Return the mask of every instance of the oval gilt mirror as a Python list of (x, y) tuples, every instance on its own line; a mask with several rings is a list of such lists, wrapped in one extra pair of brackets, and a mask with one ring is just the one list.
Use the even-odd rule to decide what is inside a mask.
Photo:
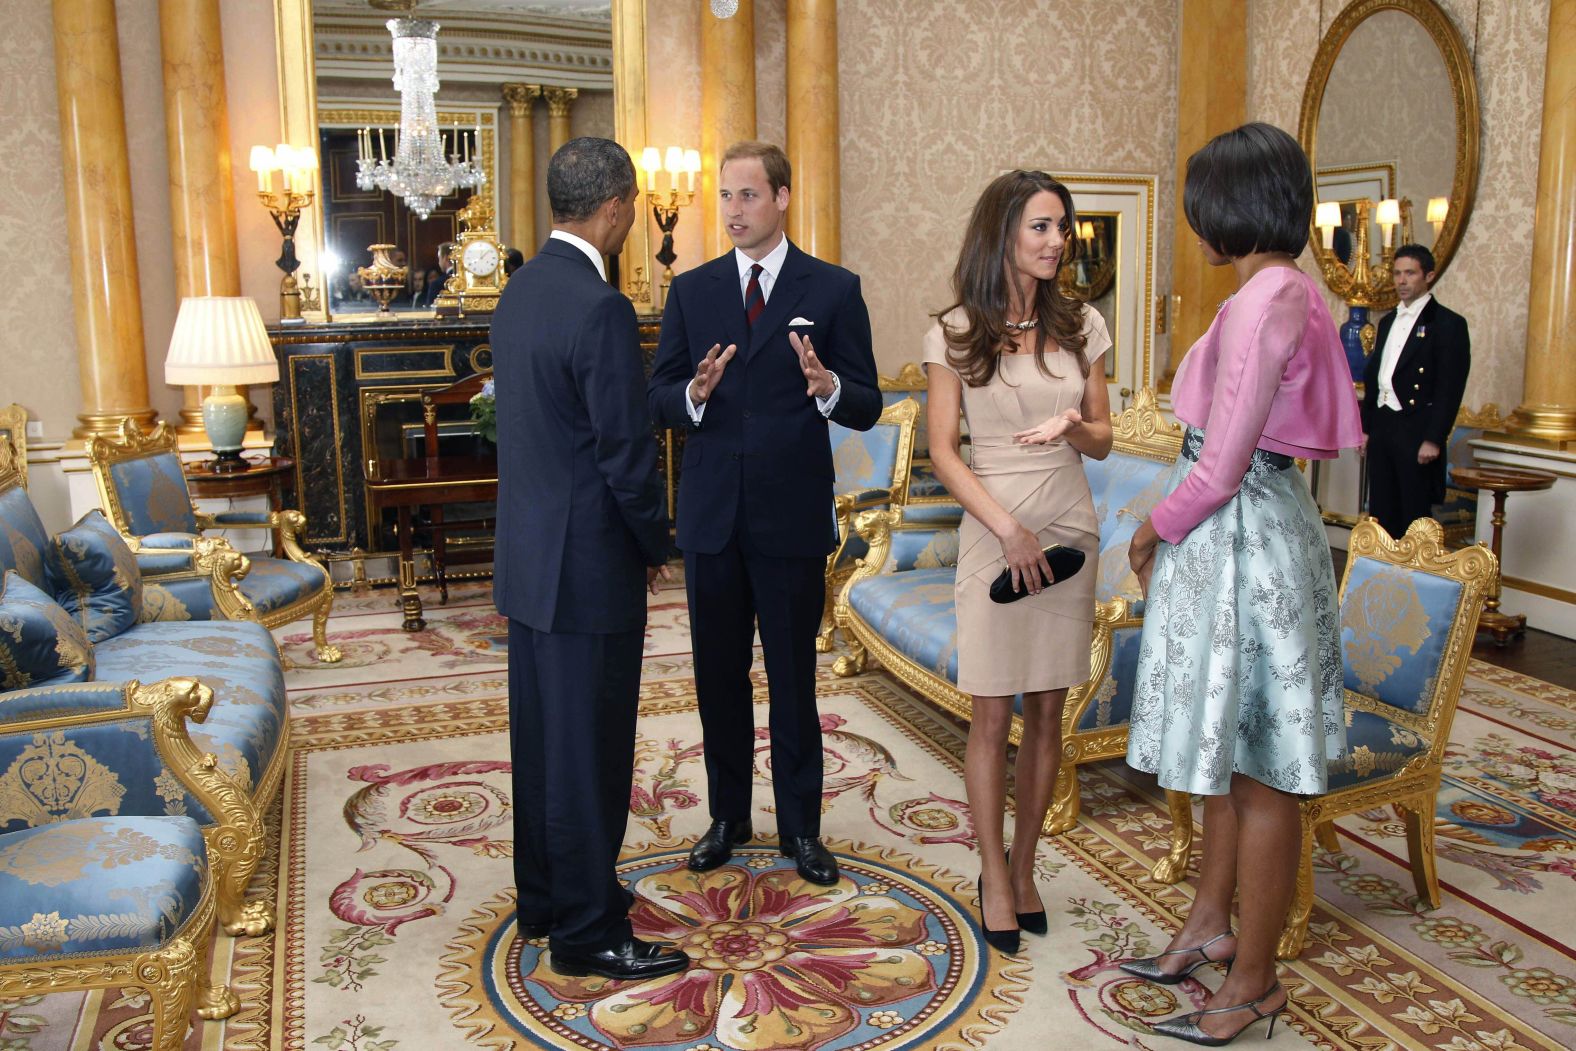
[[(1393, 248), (1409, 240), (1431, 249), (1442, 274), (1455, 252), (1473, 204), (1479, 164), (1479, 103), (1471, 61), (1458, 30), (1434, 0), (1355, 0), (1339, 14), (1323, 38), (1311, 69), (1302, 104), (1299, 138), (1314, 168), (1318, 203), (1339, 208), (1340, 225), (1323, 237), (1317, 223), (1310, 243), (1326, 275), (1336, 260), (1351, 266), (1357, 246), (1365, 241), (1375, 259), (1385, 236), (1379, 220), (1390, 219)], [(1379, 201), (1400, 201), (1399, 215), (1380, 215)], [(1365, 215), (1368, 227), (1365, 237), (1359, 227)]]

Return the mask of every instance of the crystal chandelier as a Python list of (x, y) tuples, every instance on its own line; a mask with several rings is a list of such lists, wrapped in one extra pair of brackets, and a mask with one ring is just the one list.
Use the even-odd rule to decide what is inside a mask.
[(378, 137), (379, 157), (373, 159), (371, 134), (363, 134), (356, 185), (362, 190), (383, 189), (404, 199), (409, 208), (425, 220), (441, 199), (459, 188), (475, 188), (485, 183), (486, 175), (472, 156), (459, 157), (460, 133), (455, 134), (456, 154), (445, 158), (443, 133), (438, 125), (434, 97), (438, 88), (436, 36), (440, 25), (432, 20), (397, 18), (386, 22), (393, 39), (394, 86), (401, 96), (401, 118), (392, 161), (383, 156), (381, 132)]

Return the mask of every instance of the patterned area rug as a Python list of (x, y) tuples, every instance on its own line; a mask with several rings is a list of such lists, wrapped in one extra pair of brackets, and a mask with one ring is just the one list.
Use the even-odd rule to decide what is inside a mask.
[[(1202, 1002), (1205, 985), (1151, 986), (1117, 972), (1115, 961), (1159, 950), (1184, 915), (1191, 889), (1149, 883), (1146, 870), (1167, 848), (1168, 819), (1156, 787), (1113, 761), (1083, 775), (1084, 820), (1071, 833), (1038, 843), (1038, 867), (1052, 931), (1011, 959), (987, 950), (978, 932), (972, 828), (960, 779), (964, 731), (882, 673), (819, 684), (828, 760), (823, 828), (846, 873), (834, 889), (804, 884), (774, 849), (766, 741), (757, 755), (756, 842), (725, 868), (699, 876), (683, 867), (686, 847), (705, 826), (704, 788), (682, 589), (653, 598), (634, 795), (622, 872), (637, 895), (637, 930), (682, 944), (697, 963), (686, 975), (641, 984), (562, 979), (545, 967), (544, 946), (514, 938), (503, 627), (480, 588), (457, 588), (447, 607), (429, 606), (427, 632), (405, 635), (389, 600), (344, 603), (330, 630), (347, 655), (339, 669), (310, 665), (306, 625), (278, 633), (289, 659), (297, 744), (282, 800), (280, 853), (266, 864), (256, 890), (277, 893), (282, 926), (271, 939), (221, 939), (216, 969), (227, 974), (245, 1006), (234, 1019), (193, 1033), (187, 1048), (392, 1051), (469, 1046), (745, 1051), (773, 1048), (875, 1051), (905, 1048), (1169, 1047), (1143, 1024)], [(1439, 805), (1442, 909), (1423, 912), (1413, 898), (1402, 822), (1379, 810), (1341, 822), (1341, 852), (1316, 856), (1318, 899), (1304, 956), (1282, 970), (1294, 1008), (1269, 1045), (1331, 1048), (1548, 1049), (1576, 1046), (1576, 967), (1565, 926), (1576, 902), (1576, 694), (1475, 662), (1462, 699)], [(132, 990), (0, 1003), (0, 1049), (131, 1049), (147, 1047), (147, 1002)]]

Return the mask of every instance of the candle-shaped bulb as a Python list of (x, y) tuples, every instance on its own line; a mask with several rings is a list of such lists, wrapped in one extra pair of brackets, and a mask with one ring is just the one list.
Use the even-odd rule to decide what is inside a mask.
[(266, 193), (270, 188), (270, 174), (274, 166), (273, 150), (267, 146), (258, 145), (251, 148), (249, 159), (249, 168), (258, 175), (258, 190)]
[(655, 191), (655, 181), (656, 173), (661, 167), (661, 154), (658, 148), (653, 146), (646, 146), (642, 152), (640, 165), (646, 176), (645, 191), (651, 193)]

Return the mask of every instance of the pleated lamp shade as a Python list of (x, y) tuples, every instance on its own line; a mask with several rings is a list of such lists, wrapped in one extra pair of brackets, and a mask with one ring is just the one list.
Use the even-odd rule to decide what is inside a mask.
[(172, 385), (203, 386), (273, 383), (279, 379), (278, 365), (257, 305), (250, 297), (183, 297), (180, 305), (165, 364), (165, 382)]

